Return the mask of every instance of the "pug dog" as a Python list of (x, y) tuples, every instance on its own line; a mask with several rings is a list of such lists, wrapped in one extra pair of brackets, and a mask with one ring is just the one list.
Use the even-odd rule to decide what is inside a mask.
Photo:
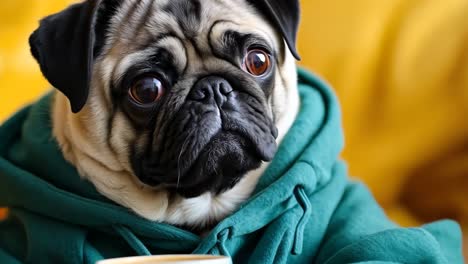
[(295, 47), (299, 16), (299, 1), (289, 0), (87, 0), (42, 20), (39, 27), (30, 37), (31, 50), (44, 75), (56, 90), (51, 111), (53, 132), (66, 160), (75, 166), (81, 176), (92, 183), (101, 194), (147, 219), (195, 229), (210, 227), (237, 209), (240, 204), (249, 198), (268, 163), (274, 158), (278, 145), (293, 123), (299, 108), (295, 60), (299, 58)]

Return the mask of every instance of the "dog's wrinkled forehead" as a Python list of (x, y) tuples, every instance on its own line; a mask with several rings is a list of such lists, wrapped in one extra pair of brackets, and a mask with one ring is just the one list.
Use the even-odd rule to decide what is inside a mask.
[(115, 14), (110, 21), (108, 36), (102, 54), (113, 59), (128, 57), (122, 60), (114, 77), (122, 74), (134, 63), (146, 60), (151, 53), (157, 48), (163, 51), (160, 55), (166, 56), (179, 72), (201, 69), (208, 65), (216, 67), (212, 60), (215, 56), (219, 58), (225, 54), (229, 54), (234, 57), (237, 48), (244, 43), (239, 42), (255, 39), (260, 39), (274, 51), (278, 51), (281, 44), (281, 38), (266, 21), (262, 19), (254, 8), (244, 1), (196, 0), (173, 0), (169, 1), (151, 0), (126, 0), (116, 7)]
[[(41, 20), (39, 28), (29, 37), (32, 54), (39, 64), (44, 75), (51, 84), (65, 95), (70, 101), (73, 113), (80, 112), (86, 103), (89, 93), (90, 83), (93, 78), (95, 59), (105, 57), (118, 59), (143, 50), (159, 41), (164, 41), (171, 54), (176, 54), (180, 61), (175, 62), (181, 66), (186, 61), (192, 61), (191, 56), (197, 55), (198, 59), (205, 58), (210, 49), (216, 49), (216, 41), (236, 43), (240, 46), (240, 41), (246, 38), (238, 32), (261, 38), (278, 55), (284, 55), (286, 51), (283, 47), (284, 41), (293, 55), (299, 59), (296, 47), (296, 39), (299, 20), (299, 0), (86, 0)], [(212, 52), (219, 57), (221, 53), (228, 54), (234, 50), (228, 48), (222, 51)], [(233, 31), (229, 34), (222, 35), (229, 27)], [(285, 56), (275, 56), (280, 59)]]

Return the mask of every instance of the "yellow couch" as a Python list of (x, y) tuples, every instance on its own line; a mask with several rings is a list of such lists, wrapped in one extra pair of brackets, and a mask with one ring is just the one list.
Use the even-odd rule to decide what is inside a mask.
[[(468, 152), (468, 1), (464, 0), (381, 0), (333, 1), (306, 0), (300, 47), (304, 57), (304, 63), (318, 72), (333, 84), (342, 102), (347, 143), (344, 157), (349, 161), (351, 173), (363, 179), (371, 188), (379, 201), (392, 213), (402, 216), (411, 214), (423, 220), (429, 220), (445, 217), (453, 217), (468, 226), (468, 176)], [(410, 217), (398, 218), (408, 224), (413, 222)]]
[[(379, 201), (393, 217), (403, 224), (410, 225), (423, 221), (446, 217), (455, 218), (468, 228), (468, 177), (468, 148), (468, 0), (382, 0), (378, 1), (368, 0), (303, 0), (303, 22), (300, 37), (300, 49), (303, 59), (302, 64), (324, 76), (335, 88), (342, 102), (347, 143), (344, 156), (349, 162), (351, 172), (369, 185)], [(35, 63), (29, 54), (27, 43), (28, 34), (35, 28), (40, 17), (60, 9), (71, 1), (67, 0), (48, 0), (47, 4), (38, 0), (2, 1), (0, 5), (0, 33), (3, 37), (0, 43), (0, 120), (5, 118), (22, 105), (33, 100), (46, 90), (47, 84), (42, 78)]]
[(44, 4), (45, 1), (33, 0), (27, 0), (19, 1), (9, 0), (0, 2), (0, 35), (1, 36), (0, 45), (0, 122), (10, 115), (21, 106), (28, 102), (32, 101), (47, 89), (47, 82), (43, 79), (35, 62), (30, 54), (28, 43), (29, 34), (37, 27), (39, 18), (51, 13), (59, 10), (72, 1), (68, 0), (49, 0)]

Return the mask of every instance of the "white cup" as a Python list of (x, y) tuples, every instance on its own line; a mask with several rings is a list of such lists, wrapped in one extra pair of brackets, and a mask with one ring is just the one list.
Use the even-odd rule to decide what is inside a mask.
[(123, 258), (119, 258), (104, 260), (98, 262), (95, 264), (232, 264), (232, 260), (228, 257), (207, 255), (160, 255), (158, 256), (129, 257)]

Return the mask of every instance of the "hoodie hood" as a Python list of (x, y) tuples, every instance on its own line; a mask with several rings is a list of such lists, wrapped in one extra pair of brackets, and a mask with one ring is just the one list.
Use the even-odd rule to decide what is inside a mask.
[[(343, 138), (337, 101), (330, 89), (315, 76), (303, 70), (299, 70), (300, 111), (294, 124), (280, 146), (276, 156), (260, 180), (252, 197), (233, 214), (222, 221), (204, 238), (170, 225), (148, 221), (107, 199), (98, 193), (92, 184), (82, 179), (71, 165), (65, 161), (51, 133), (50, 109), (52, 96), (48, 94), (35, 104), (20, 111), (0, 128), (0, 206), (10, 207), (10, 217), (0, 225), (0, 262), (91, 263), (108, 258), (140, 255), (190, 253), (222, 255), (230, 256), (235, 263), (310, 263), (314, 261), (321, 263), (344, 263), (337, 252), (353, 245), (360, 255), (369, 245), (361, 241), (384, 230), (393, 230), (405, 233), (404, 242), (411, 237), (412, 247), (416, 253), (408, 257), (434, 261), (420, 263), (462, 263), (458, 262), (446, 262), (461, 260), (460, 232), (458, 226), (452, 222), (441, 223), (408, 235), (407, 230), (401, 229), (388, 220), (364, 187), (348, 181), (344, 164), (337, 158), (343, 146)], [(385, 250), (380, 250), (381, 255), (369, 260), (396, 260), (407, 247), (400, 247), (393, 255)], [(370, 244), (390, 239), (394, 233), (368, 240)], [(345, 216), (346, 224), (339, 221)], [(350, 258), (345, 251), (343, 258)], [(356, 224), (366, 222), (365, 226)]]

